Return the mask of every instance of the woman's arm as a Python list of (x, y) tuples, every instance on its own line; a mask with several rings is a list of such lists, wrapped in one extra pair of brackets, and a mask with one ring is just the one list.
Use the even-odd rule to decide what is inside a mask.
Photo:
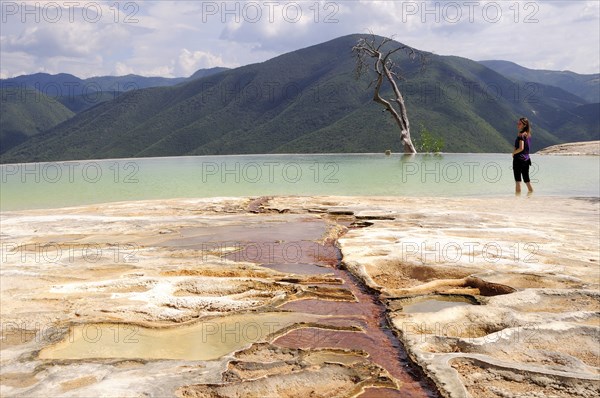
[(513, 156), (523, 151), (524, 149), (524, 140), (520, 139), (519, 142), (519, 147), (518, 149), (514, 149), (512, 153)]

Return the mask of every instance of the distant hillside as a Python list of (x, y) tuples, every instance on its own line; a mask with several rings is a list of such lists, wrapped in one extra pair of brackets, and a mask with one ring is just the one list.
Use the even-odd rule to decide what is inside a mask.
[(590, 132), (600, 132), (600, 104), (595, 104), (590, 104), (582, 105), (567, 111), (561, 111), (556, 115), (555, 120), (558, 124), (556, 128), (558, 137), (567, 142), (584, 141), (590, 141)]
[(68, 74), (59, 74), (53, 75), (45, 73), (39, 73), (0, 80), (0, 88), (8, 89), (17, 88), (21, 89), (26, 88), (37, 90), (50, 97), (55, 99), (74, 112), (77, 113), (106, 101), (114, 99), (122, 93), (133, 90), (154, 87), (167, 87), (172, 86), (222, 72), (228, 68), (199, 69), (191, 76), (187, 78), (146, 77), (132, 74), (121, 76), (101, 76), (84, 79)]
[[(279, 56), (265, 62), (225, 71), (175, 86), (133, 90), (91, 108), (2, 155), (2, 162), (218, 154), (275, 153), (382, 152), (387, 149), (402, 150), (398, 130), (392, 119), (372, 99), (371, 76), (356, 82), (354, 76), (354, 59), (350, 49), (362, 35), (351, 35)], [(538, 84), (534, 90), (514, 81), (479, 63), (461, 57), (446, 57), (428, 54), (428, 61), (424, 68), (417, 62), (398, 57), (400, 72), (405, 78), (401, 85), (407, 103), (413, 138), (419, 140), (420, 125), (444, 139), (446, 152), (507, 152), (511, 150), (518, 117), (527, 116), (535, 127), (535, 138), (532, 150), (566, 141), (557, 124), (552, 123), (561, 112), (571, 118), (578, 114), (573, 110), (586, 105), (586, 101), (559, 88)], [(583, 128), (583, 140), (599, 139), (599, 132)], [(575, 119), (573, 123), (588, 123), (585, 118)]]
[(492, 60), (486, 61), (479, 61), (484, 65), (510, 78), (526, 82), (530, 82), (559, 87), (580, 97), (591, 103), (600, 103), (600, 74), (591, 74), (587, 75), (564, 71), (535, 70), (529, 69), (508, 61)]
[(11, 90), (0, 89), (0, 153), (4, 152), (28, 139), (28, 138), (56, 125), (72, 117), (74, 113), (55, 100), (36, 91), (27, 89), (9, 89)]

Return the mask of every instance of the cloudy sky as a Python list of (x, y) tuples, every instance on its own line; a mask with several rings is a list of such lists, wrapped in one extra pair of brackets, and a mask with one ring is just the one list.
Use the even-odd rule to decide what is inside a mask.
[(101, 75), (123, 75), (131, 73), (149, 76), (177, 77), (190, 75), (198, 69), (219, 66), (234, 67), (266, 60), (283, 53), (316, 44), (347, 34), (373, 32), (380, 35), (392, 35), (399, 41), (419, 49), (442, 55), (458, 55), (475, 60), (496, 59), (509, 60), (534, 69), (569, 70), (579, 73), (600, 73), (600, 0), (497, 0), (375, 1), (371, 0), (301, 1), (131, 1), (121, 0), (99, 1), (76, 0), (64, 1), (1, 1), (0, 11), (0, 77), (4, 78), (37, 72), (70, 73), (83, 78)]

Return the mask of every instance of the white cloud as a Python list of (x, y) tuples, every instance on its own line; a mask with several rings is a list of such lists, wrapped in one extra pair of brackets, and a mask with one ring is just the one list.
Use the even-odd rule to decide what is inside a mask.
[(152, 76), (175, 77), (174, 73), (173, 75), (174, 67), (172, 66), (165, 65), (147, 69), (143, 69), (137, 74), (144, 76)]
[(135, 73), (134, 69), (127, 65), (121, 62), (117, 62), (115, 66), (113, 74), (117, 76), (122, 76), (126, 75), (133, 74)]
[(204, 68), (210, 68), (224, 65), (224, 61), (220, 56), (216, 56), (208, 52), (200, 51), (194, 51), (192, 52), (184, 48), (182, 49), (178, 59), (178, 65), (179, 69), (184, 75), (189, 76), (199, 69)]
[(19, 35), (7, 35), (3, 41), (3, 46), (6, 51), (20, 51), (29, 53), (41, 58), (48, 58), (57, 56), (86, 57), (102, 52), (106, 46), (116, 45), (128, 35), (117, 27), (109, 25), (101, 25), (65, 23), (63, 24), (40, 24), (27, 28)]

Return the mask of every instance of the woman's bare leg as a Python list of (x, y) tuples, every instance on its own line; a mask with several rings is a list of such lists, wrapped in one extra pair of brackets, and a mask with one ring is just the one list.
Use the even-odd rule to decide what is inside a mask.
[(527, 182), (526, 185), (528, 189), (529, 193), (533, 192), (533, 190), (532, 186), (530, 182)]

